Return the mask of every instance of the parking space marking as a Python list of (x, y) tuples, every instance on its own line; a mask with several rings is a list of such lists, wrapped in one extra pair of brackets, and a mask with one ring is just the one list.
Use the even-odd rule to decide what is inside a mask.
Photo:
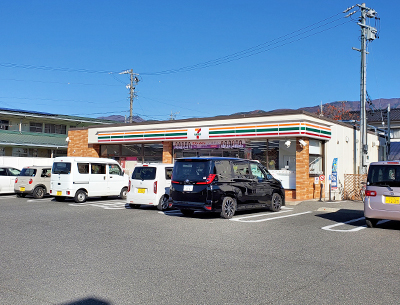
[[(368, 227), (366, 225), (358, 226), (352, 229), (331, 229), (342, 225), (345, 225), (359, 221), (366, 219), (364, 218), (366, 217), (359, 217), (361, 218), (353, 219), (348, 221), (335, 224), (323, 227), (321, 229), (328, 231), (341, 232), (356, 232), (366, 228)], [(390, 221), (388, 220), (382, 220), (377, 223), (380, 224)]]
[(307, 211), (305, 212), (292, 214), (274, 217), (270, 217), (256, 220), (245, 220), (245, 219), (253, 217), (269, 216), (279, 214), (277, 213), (281, 213), (290, 212), (288, 211), (280, 211), (282, 212), (277, 212), (269, 214), (264, 214), (251, 216), (239, 217), (230, 219), (228, 219), (232, 221), (254, 223), (261, 222), (278, 219), (290, 217), (298, 216), (306, 214), (312, 213), (312, 211)]
[(89, 206), (98, 207), (105, 209), (126, 209), (125, 205), (127, 204), (124, 202), (114, 202), (98, 201), (100, 202), (90, 203), (87, 202), (83, 203), (71, 203), (67, 204), (70, 206), (77, 207)]
[(0, 200), (4, 200), (12, 198), (16, 198), (16, 195), (14, 194), (12, 195), (10, 195), (0, 196)]

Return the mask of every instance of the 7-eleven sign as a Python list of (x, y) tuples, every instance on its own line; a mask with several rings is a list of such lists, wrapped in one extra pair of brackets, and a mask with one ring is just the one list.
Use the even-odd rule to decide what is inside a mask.
[(209, 139), (209, 128), (207, 127), (201, 127), (197, 128), (188, 128), (188, 139), (191, 140), (205, 139)]

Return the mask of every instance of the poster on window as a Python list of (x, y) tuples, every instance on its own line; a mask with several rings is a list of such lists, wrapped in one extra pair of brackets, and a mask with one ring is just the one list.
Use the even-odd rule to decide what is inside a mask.
[(331, 188), (333, 189), (337, 189), (338, 184), (337, 181), (337, 166), (338, 158), (334, 158), (333, 160), (332, 167), (331, 184)]
[(226, 149), (239, 148), (244, 148), (245, 146), (245, 140), (240, 139), (236, 139), (234, 140), (220, 140), (198, 141), (177, 141), (173, 142), (173, 149), (181, 149), (185, 150), (192, 149), (209, 149), (222, 148)]

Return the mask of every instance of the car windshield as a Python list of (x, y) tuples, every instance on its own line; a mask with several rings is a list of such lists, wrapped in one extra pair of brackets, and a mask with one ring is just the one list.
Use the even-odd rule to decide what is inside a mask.
[(211, 161), (207, 160), (180, 160), (175, 163), (173, 171), (172, 179), (175, 181), (183, 181), (187, 180), (192, 181), (205, 181), (210, 173)]
[(32, 168), (23, 168), (19, 175), (20, 176), (27, 176), (34, 177), (36, 174), (37, 170)]
[(370, 165), (368, 173), (367, 184), (371, 186), (395, 187), (400, 187), (400, 165), (396, 164), (390, 164), (388, 165)]
[(154, 180), (156, 176), (156, 168), (154, 167), (135, 167), (135, 168), (132, 174), (132, 179), (135, 180)]
[(54, 162), (53, 165), (52, 170), (52, 174), (70, 174), (71, 170), (71, 163), (67, 162)]

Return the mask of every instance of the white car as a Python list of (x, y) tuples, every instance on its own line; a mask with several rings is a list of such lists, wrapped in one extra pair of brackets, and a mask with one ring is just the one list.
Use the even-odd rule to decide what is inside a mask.
[(12, 167), (5, 166), (1, 166), (0, 169), (0, 194), (9, 193), (14, 193), (14, 186), (16, 177), (20, 174), (20, 170)]
[(152, 164), (140, 164), (135, 167), (130, 180), (127, 196), (127, 202), (131, 208), (137, 208), (141, 205), (151, 205), (155, 206), (160, 210), (166, 210), (168, 207), (169, 190), (171, 185), (171, 181), (173, 166), (173, 164), (156, 163)]

